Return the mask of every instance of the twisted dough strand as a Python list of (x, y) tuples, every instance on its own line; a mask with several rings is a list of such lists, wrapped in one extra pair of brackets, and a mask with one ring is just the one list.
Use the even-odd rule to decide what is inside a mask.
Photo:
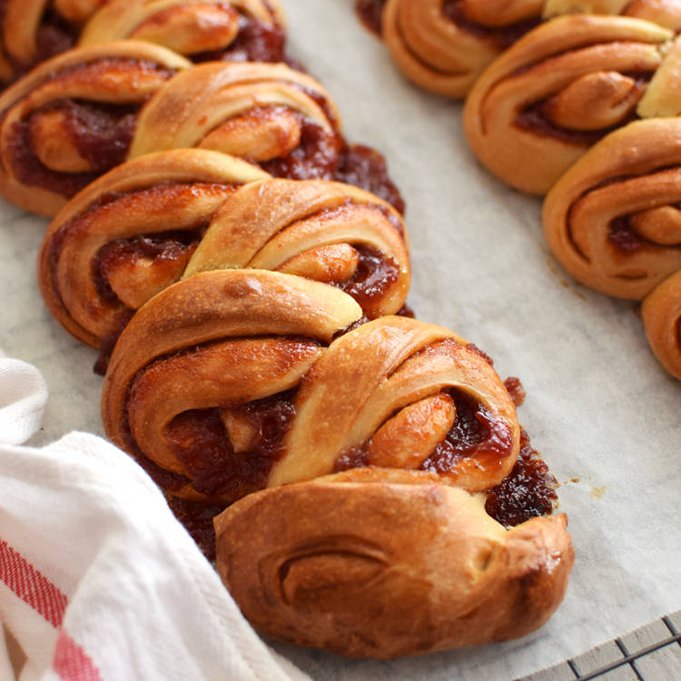
[(255, 61), (278, 62), (284, 60), (285, 19), (280, 0), (111, 0), (89, 21), (82, 34), (80, 44), (85, 45), (101, 43), (122, 39), (148, 40), (165, 46), (196, 61), (231, 59), (238, 61)]
[(5, 198), (27, 210), (46, 215), (53, 215), (76, 193), (99, 175), (124, 160), (136, 123), (137, 113), (146, 100), (179, 71), (192, 65), (183, 58), (162, 47), (139, 41), (121, 41), (116, 43), (73, 50), (42, 64), (0, 96), (0, 190)]
[[(280, 394), (296, 388), (316, 359), (337, 333), (361, 318), (361, 308), (346, 294), (333, 287), (294, 276), (255, 270), (201, 272), (163, 291), (138, 311), (118, 340), (105, 381), (102, 406), (105, 429), (112, 440), (147, 466), (166, 490), (184, 499), (229, 502), (265, 485), (274, 459), (280, 454), (280, 436), (274, 443), (257, 441), (258, 429), (249, 418), (250, 403), (276, 397), (274, 431), (284, 427), (292, 412), (290, 400)], [(246, 453), (253, 447), (265, 450), (252, 453), (250, 462)]]
[[(249, 270), (201, 272), (165, 290), (140, 309), (118, 340), (105, 381), (103, 414), (108, 435), (127, 451), (177, 476), (165, 486), (172, 494), (188, 499), (229, 502), (254, 489), (312, 478), (341, 467), (374, 464), (384, 468), (427, 468), (443, 479), (475, 491), (496, 486), (510, 471), (518, 458), (520, 433), (513, 401), (485, 357), (446, 329), (401, 317), (384, 317), (363, 325), (334, 340), (336, 334), (361, 318), (361, 310), (350, 297), (333, 287), (289, 275)], [(243, 412), (251, 402), (277, 396), (284, 421), (276, 443), (254, 444), (254, 433), (261, 432)], [(237, 454), (261, 475), (254, 481), (241, 468)]]
[(646, 334), (655, 356), (669, 373), (676, 378), (681, 380), (681, 270), (675, 274), (655, 289), (643, 302), (642, 313)]
[(513, 187), (534, 194), (545, 194), (566, 170), (595, 142), (613, 129), (627, 123), (634, 117), (649, 80), (661, 66), (672, 32), (647, 22), (628, 18), (579, 15), (558, 18), (539, 27), (518, 42), (495, 62), (476, 83), (467, 101), (464, 112), (465, 131), (470, 145), (478, 158), (492, 173)]
[(552, 252), (564, 267), (583, 284), (611, 296), (641, 300), (665, 279), (681, 268), (681, 169), (681, 119), (653, 119), (634, 123), (609, 135), (593, 148), (566, 173), (547, 196), (543, 213), (544, 232)]
[(207, 150), (174, 150), (145, 156), (120, 166), (91, 184), (64, 207), (47, 230), (39, 258), (39, 281), (43, 297), (52, 313), (66, 329), (81, 340), (96, 347), (101, 347), (118, 332), (135, 309), (182, 276), (198, 240), (218, 209), (241, 184), (268, 177), (265, 173), (241, 160)]
[(408, 78), (428, 90), (451, 97), (463, 98), (485, 67), (506, 47), (524, 32), (539, 21), (543, 0), (498, 0), (484, 3), (467, 0), (459, 2), (444, 2), (440, 0), (388, 0), (383, 11), (382, 20), (384, 39), (395, 62)]
[[(277, 180), (261, 181), (268, 176), (254, 166), (213, 151), (195, 149), (169, 151), (143, 156), (115, 169), (88, 187), (59, 214), (46, 233), (41, 252), (39, 274), (42, 293), (53, 314), (75, 336), (96, 347), (106, 346), (134, 311), (161, 290), (178, 280), (209, 269), (251, 268), (286, 272), (340, 286), (356, 298), (369, 318), (398, 312), (404, 305), (411, 278), (402, 218), (392, 207), (367, 192), (340, 183)], [(239, 185), (253, 183), (237, 191)]]

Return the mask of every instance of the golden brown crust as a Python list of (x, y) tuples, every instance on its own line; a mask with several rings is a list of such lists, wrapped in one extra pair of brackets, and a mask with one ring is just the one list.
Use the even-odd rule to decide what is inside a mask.
[[(512, 400), (496, 373), (481, 353), (445, 329), (402, 317), (383, 317), (332, 339), (362, 314), (352, 298), (333, 287), (289, 275), (252, 270), (200, 272), (165, 290), (140, 309), (118, 341), (105, 382), (103, 413), (107, 434), (121, 447), (179, 477), (170, 493), (185, 498), (221, 502), (233, 501), (245, 494), (238, 484), (240, 461), (248, 459), (260, 472), (251, 490), (330, 474), (338, 467), (374, 465), (390, 468), (424, 469), (451, 483), (474, 491), (493, 488), (512, 470), (518, 456), (520, 431)], [(263, 430), (243, 411), (254, 410), (254, 403), (272, 397), (286, 402), (287, 420), (266, 453), (253, 439), (254, 430)], [(224, 490), (204, 486), (200, 479), (208, 465), (221, 458), (220, 471), (229, 481)], [(444, 403), (450, 406), (446, 419), (432, 418), (434, 408)], [(408, 442), (408, 453), (400, 450)]]
[[(217, 60), (226, 53), (238, 38), (245, 23), (254, 22), (273, 32), (285, 26), (283, 8), (278, 0), (110, 0), (88, 23), (82, 34), (80, 44), (84, 45), (102, 43), (122, 39), (148, 40), (165, 46), (187, 56), (201, 58), (208, 55)], [(278, 35), (272, 37), (273, 44), (268, 58), (257, 61), (283, 61), (283, 33), (280, 41)]]
[[(425, 465), (454, 484), (472, 491), (490, 489), (510, 473), (518, 456), (520, 431), (514, 405), (498, 375), (481, 355), (447, 329), (405, 318), (390, 316), (362, 326), (335, 341), (309, 371), (297, 397), (297, 413), (287, 438), (288, 453), (274, 465), (268, 483), (270, 487), (330, 474), (342, 455), (366, 448), (367, 462), (392, 468), (418, 468)], [(433, 425), (433, 401), (449, 395), (450, 391), (460, 391), (474, 398), (480, 413), (485, 413), (490, 430), (479, 446), (468, 449), (444, 465), (435, 454), (438, 445), (448, 437), (464, 414), (458, 414), (456, 407), (444, 426), (431, 432), (428, 427)], [(404, 442), (408, 444), (408, 459), (399, 451)]]
[(356, 187), (321, 181), (266, 180), (266, 173), (241, 160), (207, 150), (189, 149), (146, 155), (114, 169), (75, 197), (52, 222), (44, 239), (39, 260), (39, 280), (44, 299), (55, 316), (74, 336), (98, 348), (113, 339), (131, 315), (154, 295), (176, 281), (207, 270), (248, 268), (284, 272), (337, 285), (361, 303), (365, 315), (372, 318), (398, 312), (405, 304), (410, 282), (410, 269), (402, 218), (390, 205)]
[[(217, 445), (232, 449), (239, 434), (239, 424), (231, 409), (296, 388), (324, 346), (331, 342), (333, 336), (360, 318), (362, 310), (353, 299), (336, 288), (294, 276), (256, 270), (230, 270), (199, 273), (164, 290), (138, 311), (117, 342), (105, 380), (102, 411), (106, 432), (115, 443), (133, 454), (142, 454), (163, 469), (185, 477), (182, 487), (172, 491), (177, 495), (192, 499), (211, 499), (209, 495), (191, 486), (191, 471), (182, 459), (183, 447), (174, 440), (169, 429), (179, 415), (197, 410), (222, 409), (221, 417), (227, 428)], [(226, 494), (214, 493), (213, 498), (224, 499)], [(221, 442), (231, 434), (232, 443)]]
[(201, 147), (232, 154), (260, 163), (286, 157), (301, 146), (302, 125), (304, 120), (310, 121), (320, 129), (331, 145), (339, 131), (340, 119), (334, 104), (327, 92), (317, 81), (282, 64), (250, 64), (210, 63), (194, 67), (190, 73), (180, 74), (150, 101), (142, 113), (130, 152), (131, 159), (155, 151), (168, 149)]
[[(136, 114), (142, 104), (178, 71), (190, 67), (190, 62), (163, 47), (137, 41), (123, 41), (115, 43), (72, 50), (44, 63), (4, 92), (0, 98), (0, 111), (3, 116), (0, 126), (0, 194), (26, 210), (46, 215), (54, 215), (72, 195), (109, 167), (124, 158)], [(90, 139), (100, 134), (113, 136), (105, 139)], [(88, 123), (94, 116), (96, 123)]]
[(336, 481), (333, 477), (271, 489), (251, 495), (231, 507), (215, 520), (217, 539), (217, 566), (227, 587), (250, 622), (265, 634), (286, 642), (325, 649), (353, 657), (390, 658), (510, 639), (531, 633), (548, 619), (563, 598), (574, 556), (564, 516), (533, 519), (507, 532), (485, 513), (482, 500), (460, 490), (420, 479), (404, 484), (389, 473), (383, 481), (379, 472), (372, 481)]
[(677, 168), (681, 157), (681, 120), (677, 118), (638, 121), (609, 135), (593, 148), (566, 173), (547, 196), (543, 213), (544, 230), (550, 249), (563, 266), (583, 284), (609, 295), (638, 300), (642, 299), (666, 278), (681, 268), (681, 216), (678, 205), (681, 195), (681, 177)]
[(668, 372), (676, 378), (681, 380), (681, 269), (655, 289), (643, 302), (642, 313), (646, 334), (655, 355)]
[(539, 21), (543, 0), (500, 0), (483, 3), (467, 0), (458, 3), (459, 21), (445, 14), (442, 0), (388, 0), (382, 15), (383, 35), (394, 61), (407, 77), (418, 85), (433, 92), (455, 98), (463, 98), (485, 67), (515, 38), (522, 32), (521, 26), (535, 20)]
[(76, 196), (61, 210), (46, 232), (39, 257), (38, 277), (43, 297), (51, 312), (64, 327), (82, 341), (97, 347), (118, 332), (131, 313), (158, 292), (181, 278), (202, 231), (207, 226), (218, 209), (240, 185), (267, 177), (266, 173), (241, 160), (211, 151), (186, 149), (150, 154), (119, 166), (94, 182)]
[(672, 33), (649, 22), (628, 18), (578, 15), (558, 18), (544, 24), (525, 36), (490, 66), (476, 83), (467, 101), (464, 113), (465, 132), (472, 149), (486, 168), (506, 183), (520, 190), (536, 194), (545, 194), (567, 169), (596, 141), (613, 128), (631, 120), (646, 89), (646, 79), (652, 76), (662, 63)]

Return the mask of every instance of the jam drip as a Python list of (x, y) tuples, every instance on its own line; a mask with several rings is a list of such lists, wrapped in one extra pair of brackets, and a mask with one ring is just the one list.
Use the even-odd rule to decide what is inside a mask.
[(76, 45), (78, 38), (78, 33), (77, 28), (72, 25), (52, 9), (48, 8), (45, 12), (37, 32), (36, 40), (37, 52), (35, 63), (41, 62), (68, 50)]
[(109, 285), (107, 270), (121, 263), (127, 263), (142, 259), (147, 260), (152, 260), (156, 263), (166, 263), (171, 264), (181, 260), (186, 260), (187, 252), (192, 250), (199, 241), (207, 226), (203, 226), (194, 230), (187, 230), (136, 236), (135, 238), (114, 240), (102, 248), (93, 262), (93, 279), (100, 297), (110, 303), (118, 303), (118, 298)]
[(460, 391), (450, 391), (456, 405), (456, 419), (445, 440), (436, 446), (436, 450), (421, 464), (421, 469), (439, 474), (445, 474), (454, 469), (459, 462), (465, 458), (480, 456), (492, 456), (500, 460), (509, 455), (512, 448), (512, 436), (508, 427), (495, 419), (487, 409), (474, 398)]
[(300, 123), (301, 135), (299, 145), (290, 153), (286, 157), (274, 159), (260, 164), (263, 169), (275, 177), (302, 180), (314, 179), (327, 180), (332, 180), (339, 162), (339, 155), (343, 146), (342, 136), (334, 132), (329, 132), (319, 125), (300, 115)]
[(357, 15), (364, 26), (371, 32), (380, 37), (382, 34), (382, 12), (387, 0), (355, 0), (355, 10)]
[(556, 489), (558, 484), (545, 462), (540, 458), (538, 452), (531, 446), (529, 436), (522, 430), (521, 437), (521, 447), (518, 460), (510, 475), (498, 486), (491, 490), (487, 495), (486, 508), (489, 515), (506, 527), (516, 526), (535, 517), (551, 515), (557, 501)]
[(351, 279), (338, 286), (357, 301), (371, 319), (373, 307), (381, 301), (389, 287), (399, 279), (399, 267), (395, 261), (367, 248), (355, 246), (359, 254), (359, 259), (356, 271)]
[(288, 61), (285, 50), (286, 37), (285, 32), (280, 26), (267, 24), (247, 15), (241, 15), (239, 21), (239, 31), (234, 41), (223, 50), (210, 51), (191, 56), (191, 60), (199, 63), (213, 61), (254, 62), (276, 63)]
[(249, 423), (254, 433), (250, 449), (245, 452), (235, 452), (223, 422), (220, 409), (192, 410), (177, 416), (168, 427), (166, 437), (173, 444), (176, 454), (186, 469), (188, 480), (193, 488), (206, 496), (227, 498), (231, 503), (266, 486), (267, 478), (275, 462), (280, 458), (284, 451), (283, 440), (295, 412), (292, 390), (271, 397), (249, 403), (237, 410)]
[(399, 190), (389, 176), (386, 162), (384, 158), (377, 150), (361, 145), (347, 145), (342, 153), (334, 180), (354, 185), (371, 192), (389, 203), (403, 214), (406, 207)]
[(43, 165), (36, 155), (31, 134), (31, 118), (14, 124), (10, 150), (15, 171), (19, 180), (26, 185), (37, 186), (70, 198), (92, 181), (100, 174), (124, 161), (133, 137), (137, 118), (137, 107), (63, 100), (48, 105), (34, 112), (33, 116), (56, 111), (63, 113), (68, 127), (67, 132), (81, 156), (89, 162), (94, 170), (89, 172), (59, 173)]
[(167, 498), (169, 507), (179, 521), (185, 528), (209, 561), (214, 561), (216, 557), (216, 543), (213, 519), (225, 510), (224, 506), (213, 506), (200, 503), (194, 503), (169, 496)]
[(470, 20), (462, 9), (460, 0), (444, 0), (442, 11), (445, 17), (454, 23), (461, 29), (477, 37), (489, 40), (502, 49), (509, 47), (527, 33), (541, 23), (541, 17), (532, 18), (501, 27), (492, 27), (479, 24)]

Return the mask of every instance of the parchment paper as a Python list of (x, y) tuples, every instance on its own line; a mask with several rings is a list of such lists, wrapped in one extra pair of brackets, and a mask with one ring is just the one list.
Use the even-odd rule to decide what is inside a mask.
[[(650, 353), (635, 306), (590, 292), (568, 280), (549, 256), (539, 228), (540, 201), (507, 190), (477, 166), (462, 137), (459, 106), (412, 88), (394, 69), (384, 48), (358, 25), (350, 0), (285, 0), (293, 53), (327, 86), (339, 105), (349, 139), (374, 145), (384, 152), (407, 200), (414, 269), (412, 304), (420, 318), (453, 328), (492, 355), (502, 376), (520, 375), (529, 394), (520, 418), (561, 482), (561, 509), (567, 512), (578, 556), (568, 596), (550, 623), (532, 637), (512, 643), (387, 663), (346, 661), (327, 654), (282, 647), (283, 652), (314, 678), (325, 681), (509, 680), (552, 664), (681, 607), (680, 467), (681, 383), (665, 375)], [(103, 433), (99, 417), (100, 378), (90, 371), (96, 354), (72, 340), (45, 312), (35, 282), (35, 256), (46, 222), (0, 204), (0, 280), (2, 287), (0, 346), (8, 354), (34, 363), (44, 374), (52, 392), (41, 443), (52, 440), (73, 429)]]

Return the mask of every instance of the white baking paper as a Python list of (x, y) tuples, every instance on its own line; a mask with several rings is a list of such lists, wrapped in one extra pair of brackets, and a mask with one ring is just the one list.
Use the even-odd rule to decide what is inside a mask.
[[(491, 354), (502, 376), (520, 375), (529, 394), (519, 416), (562, 484), (560, 508), (569, 514), (577, 558), (568, 597), (550, 623), (534, 636), (507, 644), (386, 663), (348, 661), (324, 653), (279, 647), (289, 658), (319, 681), (511, 680), (576, 654), (681, 607), (681, 383), (667, 376), (651, 355), (634, 305), (600, 296), (575, 284), (554, 264), (541, 237), (539, 201), (510, 191), (488, 176), (475, 162), (462, 137), (460, 105), (427, 94), (406, 83), (393, 67), (384, 47), (358, 25), (350, 0), (285, 0), (292, 51), (326, 85), (338, 103), (349, 139), (382, 149), (407, 200), (414, 269), (412, 304), (421, 319), (449, 326)], [(73, 340), (45, 312), (35, 281), (35, 258), (45, 223), (2, 203), (0, 231), (0, 345), (6, 353), (37, 365), (52, 391), (46, 421), (37, 443), (51, 441), (74, 428), (103, 434), (98, 412), (101, 380), (91, 372), (96, 353)]]

